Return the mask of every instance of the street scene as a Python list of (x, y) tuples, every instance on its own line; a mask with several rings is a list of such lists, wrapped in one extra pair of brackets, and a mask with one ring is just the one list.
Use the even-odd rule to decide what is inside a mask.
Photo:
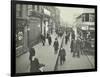
[(75, 70), (90, 69), (94, 69), (95, 67), (95, 10), (91, 8), (84, 8), (66, 7), (50, 6), (36, 5), (32, 4), (34, 5), (28, 4), (29, 5), (21, 4), (16, 4), (16, 73), (34, 73), (32, 74), (39, 72), (47, 72), (54, 71)]

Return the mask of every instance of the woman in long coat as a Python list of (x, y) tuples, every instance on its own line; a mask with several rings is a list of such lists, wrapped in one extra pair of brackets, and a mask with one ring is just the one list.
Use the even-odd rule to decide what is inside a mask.
[(78, 47), (76, 47), (77, 57), (80, 57), (81, 45), (82, 44), (79, 38), (78, 38), (76, 42), (76, 46)]
[(59, 47), (59, 44), (57, 38), (56, 38), (54, 42), (54, 46), (53, 44), (55, 53), (56, 55)]
[(50, 35), (49, 34), (48, 41), (49, 45), (51, 45), (52, 40)]
[(76, 53), (76, 46), (77, 48), (76, 44), (76, 40), (73, 39), (73, 43), (72, 41), (73, 45), (72, 43), (72, 49), (71, 49), (73, 53), (73, 57), (75, 57)]
[(72, 32), (71, 36), (72, 35), (70, 48), (71, 48), (71, 51), (72, 53), (74, 48), (73, 45), (74, 47), (73, 42), (75, 39), (75, 35), (73, 30)]
[(66, 33), (65, 40), (65, 44), (67, 44), (68, 39), (68, 35)]

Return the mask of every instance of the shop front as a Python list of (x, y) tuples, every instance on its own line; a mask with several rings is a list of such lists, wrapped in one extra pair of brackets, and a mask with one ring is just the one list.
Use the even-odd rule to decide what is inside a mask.
[(17, 18), (16, 21), (16, 56), (18, 56), (22, 54), (22, 52), (23, 54), (26, 47), (25, 46), (25, 28), (27, 25), (27, 20), (21, 18)]
[(28, 25), (28, 46), (31, 47), (35, 45), (40, 41), (41, 29), (41, 19), (37, 17), (30, 17), (28, 21), (29, 22)]

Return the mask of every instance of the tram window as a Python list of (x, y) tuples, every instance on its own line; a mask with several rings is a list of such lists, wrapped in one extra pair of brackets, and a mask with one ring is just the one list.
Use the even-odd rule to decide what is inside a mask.
[(90, 22), (94, 22), (95, 21), (95, 17), (94, 14), (89, 14), (89, 20)]
[(89, 13), (85, 14), (85, 21), (89, 21), (89, 14), (87, 14)]

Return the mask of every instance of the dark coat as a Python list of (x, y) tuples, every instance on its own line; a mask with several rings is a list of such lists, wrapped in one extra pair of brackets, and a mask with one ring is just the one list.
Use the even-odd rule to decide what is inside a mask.
[(73, 31), (72, 34), (72, 39), (75, 39), (75, 35)]
[(43, 35), (41, 35), (41, 40), (45, 42), (45, 36)]
[(68, 35), (66, 35), (65, 38), (65, 44), (67, 44), (68, 39)]
[(49, 37), (49, 33), (47, 33), (47, 39)]
[(73, 40), (72, 48), (73, 52), (79, 52), (81, 48), (81, 44), (80, 40)]
[(40, 68), (39, 64), (40, 66), (38, 59), (36, 58), (35, 57), (34, 61), (31, 62), (31, 65), (30, 72), (40, 72), (39, 68)]
[(49, 45), (50, 43), (51, 45), (52, 40), (50, 35), (48, 38)]
[(65, 49), (61, 49), (59, 52), (59, 56), (64, 57), (62, 56), (66, 56), (66, 54)]
[(58, 50), (59, 45), (58, 41), (54, 41), (54, 45), (53, 45), (55, 50)]
[(41, 36), (41, 41), (43, 39), (43, 35), (41, 33), (40, 38)]
[(45, 43), (45, 36), (43, 36), (43, 40)]
[(60, 60), (66, 61), (65, 60), (66, 53), (65, 49), (61, 49), (59, 52)]
[(71, 50), (73, 50), (73, 40), (74, 42), (73, 38), (71, 41), (71, 45), (70, 46)]
[(68, 40), (70, 36), (70, 33), (68, 33)]
[(76, 50), (76, 46), (77, 48), (76, 44), (76, 40), (72, 40), (71, 43), (71, 48), (72, 52), (75, 52)]
[(30, 54), (29, 59), (32, 63), (32, 56), (35, 56), (35, 49), (33, 48), (31, 48), (29, 52)]

